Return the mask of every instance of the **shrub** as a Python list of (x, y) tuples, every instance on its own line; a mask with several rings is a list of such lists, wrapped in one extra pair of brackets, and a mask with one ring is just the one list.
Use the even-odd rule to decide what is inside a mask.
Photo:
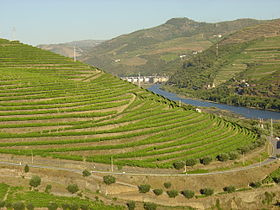
[(48, 209), (49, 210), (56, 210), (58, 207), (59, 206), (55, 203), (54, 202), (50, 202), (47, 207)]
[(91, 175), (91, 173), (87, 170), (85, 169), (82, 173), (84, 177), (87, 177)]
[(3, 208), (5, 205), (5, 201), (0, 201), (0, 208)]
[(24, 172), (27, 173), (29, 172), (29, 166), (26, 164), (24, 168)]
[(8, 202), (5, 202), (5, 206), (7, 209), (12, 208), (12, 204)]
[(145, 210), (156, 210), (157, 206), (155, 203), (153, 203), (147, 202), (146, 204), (145, 202), (143, 206)]
[(79, 189), (77, 185), (75, 184), (69, 184), (66, 189), (71, 193), (73, 194), (79, 191)]
[(32, 176), (32, 178), (30, 180), (29, 185), (32, 187), (36, 187), (40, 185), (41, 183), (41, 178), (39, 176), (35, 175), (36, 176)]
[(81, 204), (80, 208), (82, 209), (80, 210), (88, 210), (89, 208), (90, 207), (86, 204)]
[(153, 191), (155, 195), (159, 196), (160, 195), (164, 192), (163, 191), (162, 189), (154, 189)]
[(178, 191), (176, 190), (169, 190), (171, 191), (167, 191), (167, 193), (170, 198), (174, 198), (178, 195)]
[(233, 151), (231, 152), (229, 152), (228, 155), (230, 160), (234, 160), (238, 158), (238, 156), (239, 156), (237, 152)]
[(228, 154), (224, 153), (223, 153), (219, 155), (218, 154), (217, 158), (219, 161), (224, 162), (228, 160), (229, 158)]
[(13, 209), (16, 210), (24, 210), (25, 208), (25, 206), (23, 202), (19, 201), (20, 202), (16, 202), (12, 204)]
[(165, 188), (169, 189), (170, 188), (172, 184), (169, 182), (165, 182), (164, 185)]
[(66, 203), (63, 203), (61, 206), (63, 210), (66, 210), (70, 208), (70, 205)]
[(136, 206), (135, 203), (135, 201), (129, 201), (127, 204), (128, 210), (134, 210)]
[(145, 185), (139, 185), (138, 188), (139, 192), (142, 193), (146, 193), (150, 191), (151, 186), (147, 184), (143, 184)]
[(214, 191), (213, 189), (209, 188), (204, 188), (200, 190), (200, 192), (203, 196), (204, 195), (208, 196), (213, 195)]
[(78, 210), (79, 209), (79, 205), (75, 203), (74, 203), (69, 206), (70, 210)]
[(34, 210), (34, 205), (31, 203), (27, 203), (26, 206), (27, 210)]
[(259, 182), (252, 182), (248, 185), (253, 188), (257, 188), (261, 187), (261, 183)]
[(223, 188), (224, 191), (230, 193), (237, 191), (235, 190), (237, 189), (233, 186), (227, 186)]
[(194, 192), (190, 190), (185, 190), (180, 193), (183, 195), (184, 195), (184, 197), (189, 199), (194, 197)]
[(278, 184), (280, 183), (280, 177), (273, 177), (273, 181)]
[(108, 185), (112, 184), (116, 182), (116, 178), (110, 175), (106, 175), (108, 176), (104, 176), (103, 179), (104, 183)]
[(183, 167), (184, 169), (185, 164), (186, 163), (182, 161), (178, 161), (173, 163), (173, 167), (178, 170), (182, 169)]
[(52, 187), (53, 186), (48, 184), (45, 189), (45, 192), (48, 193), (49, 193), (52, 188)]
[(200, 163), (206, 165), (210, 164), (211, 160), (212, 162), (212, 157), (208, 156), (204, 157), (200, 159)]
[(197, 160), (195, 159), (187, 159), (186, 162), (186, 166), (194, 166), (197, 162)]

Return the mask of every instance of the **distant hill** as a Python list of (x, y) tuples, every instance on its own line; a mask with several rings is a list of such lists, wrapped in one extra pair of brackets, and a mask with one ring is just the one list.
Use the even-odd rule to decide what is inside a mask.
[(104, 42), (104, 40), (82, 40), (80, 41), (76, 41), (64, 43), (56, 44), (46, 44), (38, 45), (38, 47), (43, 49), (51, 51), (61, 55), (69, 57), (73, 57), (73, 47), (76, 46), (77, 48), (77, 57), (79, 57), (81, 56), (90, 49)]
[(265, 109), (271, 109), (280, 110), (280, 19), (276, 19), (259, 25), (249, 27), (241, 30), (223, 39), (217, 44), (200, 54), (185, 62), (183, 66), (173, 75), (169, 81), (169, 89), (179, 93), (224, 103), (245, 106), (250, 106)]
[(89, 64), (94, 65), (116, 75), (134, 75), (139, 73), (144, 74), (171, 74), (182, 65), (181, 59), (182, 60), (187, 58), (210, 47), (210, 46), (229, 34), (246, 27), (255, 25), (264, 22), (259, 20), (249, 19), (242, 19), (231, 21), (216, 23), (197, 22), (187, 18), (174, 18), (169, 20), (165, 23), (156, 27), (137, 31), (129, 34), (123, 35), (102, 43), (89, 51), (80, 58), (83, 61)]

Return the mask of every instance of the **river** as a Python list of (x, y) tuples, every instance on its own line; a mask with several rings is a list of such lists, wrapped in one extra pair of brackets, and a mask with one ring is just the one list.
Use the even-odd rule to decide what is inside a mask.
[(159, 84), (156, 84), (147, 89), (157, 94), (164, 96), (164, 97), (174, 101), (178, 101), (181, 100), (181, 102), (192, 105), (196, 106), (207, 107), (215, 107), (221, 109), (230, 111), (243, 116), (247, 118), (258, 119), (260, 118), (265, 119), (269, 119), (280, 120), (280, 112), (276, 112), (261, 110), (254, 109), (250, 108), (234, 106), (223, 104), (214, 103), (210, 102), (192, 99), (188, 99), (179, 97), (176, 94), (165, 91), (161, 89)]

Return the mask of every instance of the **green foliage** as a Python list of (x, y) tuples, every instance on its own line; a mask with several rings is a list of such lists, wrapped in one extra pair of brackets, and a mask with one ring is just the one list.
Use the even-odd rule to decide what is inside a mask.
[(171, 182), (166, 182), (163, 184), (165, 188), (169, 189), (172, 185)]
[(219, 155), (218, 154), (217, 158), (219, 161), (224, 162), (228, 160), (229, 159), (229, 155), (225, 153), (223, 153)]
[(51, 188), (52, 190), (52, 185), (48, 184), (45, 189), (46, 194), (47, 193), (50, 193)]
[(103, 178), (103, 182), (108, 185), (112, 184), (116, 182), (116, 178), (110, 175), (105, 176)]
[(31, 177), (33, 178), (30, 179), (29, 185), (32, 187), (36, 187), (35, 188), (39, 186), (41, 183), (41, 178), (39, 176), (35, 175)]
[(145, 210), (156, 210), (157, 206), (155, 203), (147, 202), (145, 202), (143, 206)]
[(233, 152), (229, 152), (228, 155), (230, 160), (234, 160), (238, 158), (239, 154), (238, 156), (238, 152), (232, 151)]
[(178, 191), (176, 190), (171, 190), (167, 191), (167, 193), (170, 198), (174, 198), (178, 195)]
[(209, 196), (214, 194), (214, 190), (210, 188), (204, 188), (200, 190), (200, 192), (202, 195)]
[(91, 175), (91, 173), (87, 170), (85, 169), (82, 173), (84, 177), (87, 177)]
[(179, 162), (174, 162), (173, 165), (175, 169), (180, 170), (180, 169), (184, 168), (185, 164), (183, 161), (177, 161)]
[(195, 159), (187, 159), (186, 162), (186, 166), (195, 166), (193, 165), (197, 164), (197, 160)]
[(262, 203), (266, 205), (270, 205), (273, 201), (273, 200), (276, 195), (275, 193), (271, 192), (272, 193), (268, 192), (265, 192), (264, 195), (264, 200), (263, 198)]
[(0, 201), (0, 208), (3, 208), (5, 205), (5, 201)]
[(89, 208), (90, 207), (86, 204), (81, 204), (80, 206), (81, 210), (88, 210)]
[(26, 204), (26, 206), (27, 210), (34, 210), (34, 205), (33, 204), (29, 202), (29, 203)]
[(79, 191), (79, 188), (77, 184), (69, 184), (66, 189), (71, 193), (73, 194)]
[(193, 191), (189, 190), (185, 190), (180, 193), (183, 195), (184, 195), (184, 197), (189, 199), (194, 197), (194, 193), (195, 194)]
[(145, 184), (143, 185), (139, 185), (138, 188), (139, 192), (142, 193), (146, 193), (150, 191), (151, 186), (149, 184)]
[(206, 165), (210, 164), (211, 160), (212, 162), (212, 157), (208, 156), (204, 157), (200, 159), (200, 163)]
[(134, 210), (136, 206), (135, 201), (131, 201), (127, 202), (127, 204), (128, 210)]
[(160, 195), (164, 192), (163, 191), (162, 189), (154, 189), (153, 191), (155, 195), (159, 196)]
[(25, 208), (25, 204), (22, 202), (18, 201), (18, 202), (12, 204), (13, 209), (16, 210), (24, 210)]
[(52, 202), (50, 202), (47, 207), (48, 209), (49, 210), (57, 210), (58, 206), (56, 203)]
[(24, 172), (27, 173), (29, 172), (29, 166), (26, 164), (24, 168)]
[(248, 185), (253, 188), (257, 188), (261, 187), (262, 183), (261, 185), (261, 182), (252, 182)]
[(233, 186), (227, 186), (223, 188), (224, 191), (230, 193), (237, 191), (235, 190), (237, 189)]

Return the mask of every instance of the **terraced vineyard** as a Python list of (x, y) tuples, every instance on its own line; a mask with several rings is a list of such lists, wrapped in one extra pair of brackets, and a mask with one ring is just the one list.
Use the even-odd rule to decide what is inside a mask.
[(105, 163), (109, 163), (113, 156), (115, 164), (148, 167), (171, 167), (175, 161), (191, 158), (199, 158), (209, 155), (214, 157), (222, 152), (228, 152), (240, 149), (257, 141), (257, 134), (239, 126), (205, 113), (199, 113), (179, 107), (176, 103), (126, 82), (95, 68), (46, 51), (16, 42), (0, 39), (0, 139), (0, 152), (19, 155), (35, 155), (48, 157)]

